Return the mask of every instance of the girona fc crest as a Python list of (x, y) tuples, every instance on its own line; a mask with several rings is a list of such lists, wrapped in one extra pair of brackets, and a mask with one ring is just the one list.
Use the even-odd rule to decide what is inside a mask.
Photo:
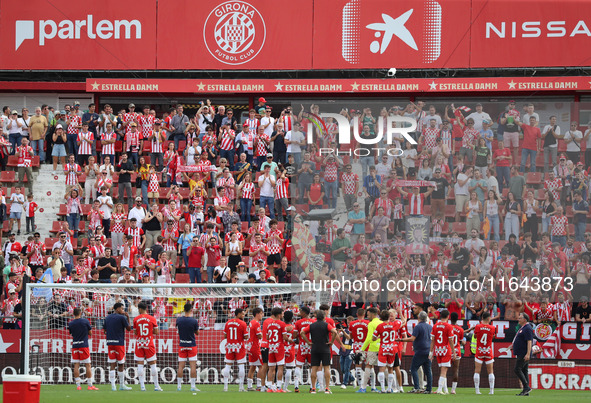
[(255, 58), (262, 48), (266, 37), (266, 30), (265, 23), (259, 11), (250, 4), (242, 1), (229, 1), (219, 5), (211, 11), (204, 25), (204, 41), (209, 52), (220, 62), (231, 65), (238, 65), (246, 63)]

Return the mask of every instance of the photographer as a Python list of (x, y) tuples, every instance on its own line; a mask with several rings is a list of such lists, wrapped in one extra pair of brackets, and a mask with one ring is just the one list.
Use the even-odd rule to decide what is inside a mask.
[(347, 325), (354, 321), (354, 317), (348, 316), (344, 325), (340, 323), (336, 324), (337, 333), (341, 341), (341, 348), (339, 349), (340, 363), (341, 374), (342, 376), (341, 389), (346, 389), (347, 385), (353, 382), (353, 377), (351, 373), (352, 357), (351, 353), (352, 339)]

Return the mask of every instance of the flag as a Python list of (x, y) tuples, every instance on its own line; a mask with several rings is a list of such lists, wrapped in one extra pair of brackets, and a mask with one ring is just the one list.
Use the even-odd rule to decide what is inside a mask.
[(482, 230), (486, 238), (488, 239), (491, 228), (490, 221), (488, 217), (485, 217)]
[(542, 350), (542, 358), (546, 358), (553, 359), (558, 358), (561, 346), (561, 334), (560, 327), (557, 327), (544, 344), (541, 346)]
[(462, 111), (467, 113), (471, 111), (471, 108), (470, 108), (466, 106), (461, 106), (457, 108)]
[[(39, 298), (43, 297), (48, 303), (52, 298), (53, 294), (51, 288), (32, 288), (32, 297)], [(48, 268), (44, 273), (40, 281), (40, 282), (49, 284), (54, 283), (52, 268)]]

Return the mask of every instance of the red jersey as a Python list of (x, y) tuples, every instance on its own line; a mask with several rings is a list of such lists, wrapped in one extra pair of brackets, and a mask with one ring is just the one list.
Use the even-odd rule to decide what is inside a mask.
[(158, 324), (156, 320), (153, 316), (146, 314), (141, 314), (134, 319), (133, 324), (134, 331), (136, 338), (136, 349), (140, 348), (149, 349), (150, 347), (154, 347), (153, 329), (158, 327)]
[(310, 353), (310, 347), (300, 336), (299, 338), (299, 333), (305, 328), (317, 320), (314, 318), (303, 318), (296, 321), (294, 325), (294, 332), (299, 339), (299, 349), (301, 354), (306, 354)]
[(287, 333), (285, 323), (281, 321), (272, 318), (268, 318), (263, 325), (263, 339), (268, 343), (269, 353), (279, 353), (284, 351), (283, 335)]
[(246, 323), (242, 320), (238, 318), (234, 318), (229, 320), (226, 324), (224, 328), (224, 333), (226, 337), (227, 342), (226, 347), (226, 352), (239, 352), (244, 350), (244, 343), (248, 338), (248, 334), (247, 327)]
[(433, 327), (431, 335), (434, 337), (435, 344), (434, 349), (434, 355), (440, 357), (452, 354), (449, 350), (449, 340), (453, 335), (453, 330), (452, 325), (446, 322), (438, 321)]
[(488, 356), (492, 357), (493, 352), (492, 347), (493, 339), (496, 335), (496, 328), (494, 325), (478, 324), (475, 328), (474, 332), (477, 342), (476, 352), (476, 356)]
[(353, 343), (353, 349), (358, 344), (360, 349), (367, 337), (368, 327), (369, 320), (362, 319), (364, 320), (355, 320), (349, 324), (349, 329)]
[(464, 330), (461, 326), (457, 325), (451, 325), (453, 326), (452, 331), (453, 344), (455, 348), (456, 354), (459, 357), (461, 354), (461, 342), (464, 338)]
[(397, 353), (398, 342), (396, 340), (398, 336), (398, 332), (401, 326), (401, 321), (394, 321), (390, 322), (384, 322), (378, 325), (372, 336), (380, 340), (380, 354), (392, 355)]
[(260, 351), (259, 335), (263, 336), (262, 335), (261, 325), (258, 321), (254, 319), (250, 321), (248, 328), (249, 337), (248, 346), (248, 351), (256, 353)]

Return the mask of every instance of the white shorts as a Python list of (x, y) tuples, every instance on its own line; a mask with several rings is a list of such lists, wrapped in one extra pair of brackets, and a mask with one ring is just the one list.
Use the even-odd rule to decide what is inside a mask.
[(441, 367), (445, 367), (450, 368), (451, 366), (451, 361), (447, 361), (447, 362), (438, 363), (438, 366)]
[(482, 364), (484, 361), (485, 365), (488, 365), (494, 363), (494, 359), (489, 360), (485, 361), (481, 360), (477, 358), (474, 359), (475, 363), (476, 363)]
[(268, 364), (269, 367), (281, 366), (285, 365), (285, 359), (280, 360), (279, 362), (269, 363)]
[(371, 365), (374, 366), (378, 365), (379, 362), (378, 357), (378, 352), (371, 351), (367, 351), (364, 355), (365, 355), (365, 361), (367, 365)]
[(197, 356), (192, 356), (194, 357), (184, 358), (178, 358), (178, 362), (196, 362), (197, 360)]
[(224, 359), (224, 362), (227, 364), (231, 364), (235, 363), (240, 364), (245, 364), (247, 361), (246, 355), (244, 358), (238, 360), (234, 360)]
[(72, 357), (71, 362), (72, 363), (80, 363), (82, 364), (91, 363), (91, 361), (90, 357), (82, 360), (74, 359)]
[(134, 354), (134, 360), (137, 362), (144, 362), (144, 359), (147, 363), (148, 362), (156, 361), (157, 358), (155, 354), (153, 356), (149, 357), (140, 357)]

